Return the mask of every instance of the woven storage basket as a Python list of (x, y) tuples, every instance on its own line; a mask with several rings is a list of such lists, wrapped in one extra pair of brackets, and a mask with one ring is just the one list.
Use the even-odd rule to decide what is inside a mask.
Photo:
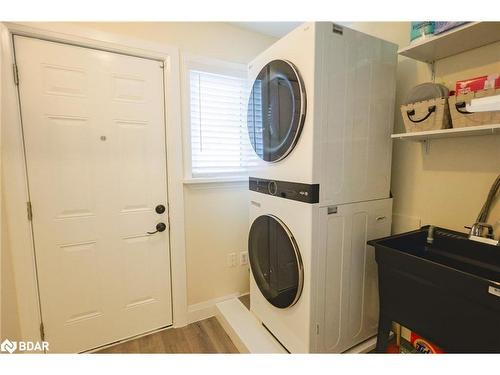
[(450, 119), (449, 108), (447, 102), (447, 98), (438, 98), (400, 106), (405, 126), (407, 132), (417, 132), (444, 129), (450, 127)]
[(451, 97), (449, 99), (449, 105), (453, 127), (455, 128), (475, 126), (500, 123), (500, 111), (481, 112), (471, 113), (466, 110), (466, 105), (470, 103), (471, 99), (495, 95), (500, 95), (500, 89), (488, 89)]

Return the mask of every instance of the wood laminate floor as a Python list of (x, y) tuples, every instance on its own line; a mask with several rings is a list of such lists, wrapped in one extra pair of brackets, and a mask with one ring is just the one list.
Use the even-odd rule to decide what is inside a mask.
[(193, 323), (181, 328), (172, 328), (158, 332), (142, 337), (114, 345), (96, 352), (104, 354), (135, 353), (139, 354), (158, 353), (238, 353), (238, 351), (224, 330), (215, 317)]

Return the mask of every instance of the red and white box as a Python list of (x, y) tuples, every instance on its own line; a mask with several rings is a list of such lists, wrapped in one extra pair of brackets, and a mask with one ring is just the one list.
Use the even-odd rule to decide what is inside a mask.
[(457, 80), (455, 90), (457, 95), (462, 95), (483, 90), (492, 89), (500, 89), (500, 74), (489, 74), (491, 75), (484, 76), (458, 81)]

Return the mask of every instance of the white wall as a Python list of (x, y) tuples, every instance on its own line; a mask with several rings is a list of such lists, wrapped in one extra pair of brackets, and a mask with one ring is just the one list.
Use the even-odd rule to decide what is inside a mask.
[(185, 204), (186, 216), (185, 220), (187, 263), (188, 283), (188, 306), (235, 293), (247, 293), (249, 286), (249, 271), (247, 266), (227, 267), (227, 254), (234, 252), (239, 253), (247, 250), (248, 222), (248, 183), (238, 183), (191, 185), (185, 187)]
[[(245, 251), (248, 226), (247, 195), (247, 183), (229, 183), (184, 185), (188, 305), (197, 305), (206, 301), (230, 295), (247, 293), (249, 275), (247, 266), (239, 266), (231, 268), (227, 266), (227, 253)], [(51, 29), (59, 32), (77, 27), (96, 31), (95, 38), (99, 39), (99, 32), (108, 33), (179, 47), (181, 52), (227, 61), (246, 64), (255, 56), (274, 42), (275, 38), (256, 33), (225, 23), (208, 22), (186, 23), (133, 23), (25, 23), (31, 26)], [(3, 243), (1, 279), (2, 287), (2, 334), (14, 339), (20, 338), (21, 334), (17, 317), (17, 299), (23, 295), (23, 291), (15, 288), (11, 264), (11, 254), (6, 240), (9, 236), (2, 236)]]
[(126, 35), (154, 42), (163, 43), (179, 47), (182, 52), (188, 52), (198, 55), (238, 63), (247, 63), (276, 40), (275, 38), (234, 26), (228, 23), (216, 22), (100, 22), (88, 22), (86, 23), (71, 23), (71, 24), (111, 33)]

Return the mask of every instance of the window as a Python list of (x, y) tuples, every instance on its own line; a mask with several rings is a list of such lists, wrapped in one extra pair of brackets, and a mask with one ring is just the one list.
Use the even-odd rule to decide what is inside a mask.
[(247, 126), (248, 85), (245, 70), (234, 71), (230, 70), (225, 74), (221, 74), (221, 70), (216, 71), (190, 66), (187, 73), (189, 96), (189, 143), (191, 151), (190, 160), (190, 173), (192, 178), (218, 178), (244, 176), (248, 175), (248, 168), (256, 164), (256, 157), (249, 141)]

